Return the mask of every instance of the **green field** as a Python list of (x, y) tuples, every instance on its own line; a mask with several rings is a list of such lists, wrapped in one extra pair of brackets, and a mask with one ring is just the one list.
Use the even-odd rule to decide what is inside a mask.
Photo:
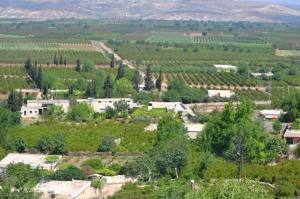
[(29, 148), (35, 147), (40, 139), (44, 137), (51, 136), (58, 134), (62, 134), (66, 136), (66, 138), (70, 151), (85, 151), (96, 152), (101, 140), (105, 136), (111, 136), (117, 139), (121, 137), (121, 143), (118, 147), (117, 151), (122, 152), (143, 152), (148, 150), (152, 147), (154, 143), (155, 133), (145, 133), (144, 128), (148, 125), (145, 123), (120, 123), (112, 121), (107, 122), (102, 122), (98, 124), (82, 124), (79, 126), (72, 124), (54, 122), (44, 123), (34, 125), (27, 127), (17, 127), (13, 129), (9, 132), (9, 139), (14, 139), (15, 137), (19, 137), (24, 138)]

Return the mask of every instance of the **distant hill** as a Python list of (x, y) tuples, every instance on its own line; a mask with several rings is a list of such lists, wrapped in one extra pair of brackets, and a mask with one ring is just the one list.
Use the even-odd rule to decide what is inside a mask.
[(67, 18), (94, 18), (117, 19), (151, 19), (182, 20), (194, 20), (239, 21), (253, 21), (276, 22), (281, 22), (300, 21), (300, 8), (276, 3), (272, 3), (281, 0), (272, 0), (271, 4), (260, 0), (1, 0), (0, 9), (0, 18), (37, 18), (44, 19)]

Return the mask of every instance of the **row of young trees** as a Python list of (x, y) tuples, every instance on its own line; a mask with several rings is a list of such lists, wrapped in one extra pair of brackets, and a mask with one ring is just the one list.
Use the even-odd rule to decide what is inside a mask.
[(62, 57), (63, 56), (59, 56), (59, 59), (58, 56), (55, 54), (53, 58), (53, 64), (57, 66), (60, 65), (65, 65), (66, 67), (67, 63), (67, 59)]

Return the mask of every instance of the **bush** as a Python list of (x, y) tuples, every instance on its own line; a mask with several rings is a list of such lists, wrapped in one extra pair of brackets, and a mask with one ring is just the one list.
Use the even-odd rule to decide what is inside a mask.
[(23, 139), (22, 138), (18, 138), (14, 141), (15, 149), (18, 153), (24, 153), (27, 145)]
[(94, 112), (91, 106), (86, 103), (78, 103), (74, 105), (73, 105), (70, 110), (69, 113), (69, 118), (74, 121), (77, 122), (87, 122), (92, 120), (93, 118)]
[(110, 152), (114, 150), (115, 150), (116, 146), (116, 144), (113, 137), (107, 136), (105, 137), (101, 140), (101, 143), (98, 150), (100, 152)]
[(90, 61), (86, 61), (83, 65), (83, 71), (87, 72), (95, 70), (95, 66), (94, 62)]
[(68, 146), (66, 142), (65, 136), (62, 134), (57, 134), (50, 138), (48, 137), (43, 137), (39, 140), (37, 145), (36, 147), (40, 152), (45, 153), (49, 153), (59, 155), (63, 155), (68, 153)]
[(74, 166), (69, 166), (69, 167), (63, 170), (59, 170), (54, 173), (51, 177), (52, 180), (69, 181), (74, 180), (72, 179), (79, 180), (84, 180), (86, 177), (84, 173), (78, 168)]

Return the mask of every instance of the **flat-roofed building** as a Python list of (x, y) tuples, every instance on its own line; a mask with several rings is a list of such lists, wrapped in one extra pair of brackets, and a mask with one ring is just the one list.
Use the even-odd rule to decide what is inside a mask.
[(281, 110), (262, 110), (261, 112), (260, 110), (260, 115), (265, 119), (279, 119), (280, 117), (283, 113), (283, 111)]
[(58, 163), (58, 162), (61, 158), (61, 156), (57, 156), (59, 157), (57, 161), (55, 162), (49, 162), (46, 160), (47, 156), (48, 155), (38, 154), (26, 154), (14, 153), (10, 153), (4, 158), (0, 161), (0, 169), (1, 171), (5, 171), (6, 167), (11, 164), (14, 164), (21, 163), (30, 165), (33, 168), (39, 168), (47, 170), (56, 170)]
[(229, 98), (235, 95), (235, 93), (233, 91), (229, 90), (208, 90), (208, 95), (210, 98), (217, 97), (225, 98)]
[(196, 139), (199, 133), (200, 133), (204, 130), (205, 126), (205, 124), (197, 123), (186, 123), (184, 124), (187, 130), (187, 133), (190, 139)]
[(184, 112), (186, 110), (182, 103), (180, 102), (149, 102), (148, 109), (148, 110), (157, 109), (165, 109), (169, 111), (178, 112)]
[(132, 108), (138, 107), (137, 104), (134, 103), (132, 99), (128, 98), (105, 98), (101, 99), (78, 99), (77, 102), (80, 103), (86, 103), (90, 105), (93, 109), (96, 112), (100, 113), (105, 112), (106, 108), (110, 107), (113, 108), (114, 108), (114, 104), (121, 101), (125, 101), (129, 106), (129, 109), (134, 109)]
[(295, 130), (289, 129), (287, 130), (286, 130), (284, 134), (284, 138), (287, 140), (287, 144), (294, 145), (298, 144), (300, 141), (300, 130)]
[(275, 75), (271, 72), (267, 72), (269, 73), (252, 73), (250, 74), (254, 77), (272, 77)]
[(216, 65), (218, 64), (214, 65), (214, 66), (217, 70), (219, 72), (237, 72), (238, 68), (236, 66), (230, 65)]
[(91, 187), (91, 182), (89, 181), (74, 180), (70, 181), (52, 181), (40, 182), (35, 188), (36, 192), (41, 194), (41, 199), (87, 199), (100, 198), (100, 195), (98, 190)]
[(57, 106), (61, 106), (64, 112), (68, 112), (70, 105), (70, 101), (68, 100), (28, 100), (26, 105), (22, 106), (21, 109), (21, 116), (24, 118), (34, 118), (38, 117), (44, 113), (49, 107), (53, 105)]

